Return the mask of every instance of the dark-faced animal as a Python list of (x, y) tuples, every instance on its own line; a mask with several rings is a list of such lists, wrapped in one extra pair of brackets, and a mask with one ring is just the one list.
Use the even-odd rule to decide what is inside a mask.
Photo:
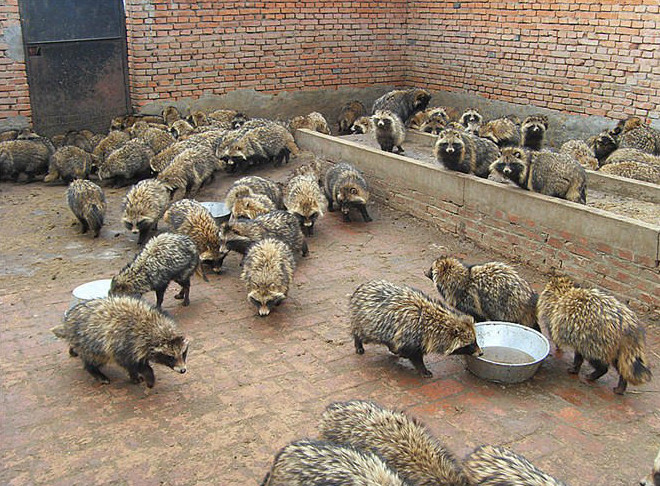
[(383, 151), (393, 152), (395, 147), (398, 153), (403, 153), (402, 143), (405, 139), (406, 132), (402, 120), (394, 113), (387, 110), (378, 110), (372, 117), (372, 122), (375, 129), (376, 139)]
[(106, 208), (106, 199), (102, 189), (97, 185), (90, 181), (82, 179), (76, 179), (69, 184), (66, 194), (68, 204), (72, 212), (80, 222), (82, 226), (82, 233), (86, 233), (91, 228), (95, 238), (98, 237), (102, 226), (103, 226)]
[(448, 128), (440, 132), (434, 147), (434, 153), (437, 161), (447, 169), (465, 173), (471, 173), (484, 178), (488, 177), (490, 165), (499, 157), (500, 152), (496, 144), (488, 140), (477, 137), (469, 133), (452, 128)]
[(138, 183), (130, 188), (124, 200), (123, 209), (122, 221), (125, 227), (134, 234), (139, 234), (137, 243), (140, 245), (144, 244), (150, 232), (157, 230), (158, 221), (160, 220), (168, 206), (170, 199), (170, 194), (166, 187), (159, 181), (155, 179), (146, 179)]
[(350, 209), (355, 208), (359, 210), (365, 223), (373, 220), (367, 212), (366, 206), (370, 196), (367, 184), (361, 173), (351, 165), (346, 163), (340, 163), (332, 166), (326, 171), (325, 178), (325, 194), (328, 201), (328, 210), (332, 212), (336, 204), (342, 213), (344, 221), (350, 222)]
[(342, 106), (337, 120), (338, 126), (338, 135), (346, 135), (351, 133), (351, 128), (354, 122), (365, 114), (365, 107), (359, 100), (352, 100)]
[(522, 146), (532, 150), (541, 150), (543, 145), (546, 133), (548, 129), (548, 119), (545, 115), (537, 114), (526, 117), (523, 121), (521, 127), (522, 140), (521, 142)]
[(355, 120), (350, 129), (351, 133), (356, 134), (364, 134), (371, 133), (374, 129), (373, 124), (370, 117), (366, 116), (362, 116)]
[(609, 366), (613, 366), (620, 375), (619, 382), (614, 392), (622, 395), (625, 391), (628, 383), (639, 385), (650, 381), (652, 375), (645, 354), (645, 330), (633, 311), (613, 297), (598, 289), (578, 288), (570, 278), (556, 275), (548, 282), (538, 300), (538, 318), (547, 328), (553, 341), (559, 348), (570, 347), (575, 351), (573, 366), (569, 369), (569, 373), (578, 374), (584, 359), (588, 360), (595, 370), (587, 377), (592, 382), (607, 373)]
[(660, 486), (660, 450), (659, 450), (654, 462), (653, 467), (651, 473), (647, 476), (641, 479), (639, 483), (640, 486)]
[(100, 180), (112, 180), (116, 186), (126, 185), (135, 179), (143, 177), (150, 174), (150, 160), (154, 155), (153, 150), (145, 143), (140, 139), (133, 139), (124, 143), (112, 152), (103, 160), (96, 160), (97, 174)]
[(434, 282), (439, 293), (446, 302), (460, 311), (470, 315), (477, 321), (501, 321), (518, 323), (540, 331), (536, 316), (536, 304), (538, 297), (531, 287), (510, 265), (500, 262), (489, 262), (478, 265), (467, 266), (456, 258), (444, 256), (435, 260), (424, 274)]
[(371, 114), (375, 114), (379, 110), (389, 110), (396, 114), (402, 121), (405, 124), (412, 115), (419, 111), (425, 110), (431, 98), (431, 93), (426, 90), (418, 88), (411, 88), (402, 90), (394, 90), (387, 93), (382, 96), (375, 101), (372, 107)]
[(363, 355), (365, 343), (376, 343), (386, 345), (392, 353), (409, 360), (423, 376), (433, 376), (423, 362), (423, 356), (430, 353), (480, 355), (481, 351), (477, 343), (473, 318), (460, 312), (414, 288), (396, 285), (383, 280), (373, 280), (360, 285), (351, 296), (349, 303), (352, 331), (356, 352)]
[(52, 332), (69, 343), (69, 354), (73, 357), (81, 357), (85, 370), (102, 383), (109, 383), (109, 379), (99, 368), (112, 361), (127, 370), (133, 383), (144, 381), (149, 388), (154, 387), (155, 379), (150, 362), (162, 364), (180, 373), (185, 373), (188, 348), (188, 342), (172, 319), (140, 299), (129, 297), (110, 297), (81, 302), (67, 312), (63, 324), (53, 328)]
[(289, 212), (295, 215), (299, 220), (302, 231), (307, 236), (312, 236), (314, 231), (314, 226), (318, 218), (322, 217), (327, 207), (327, 200), (323, 194), (318, 184), (318, 178), (311, 174), (296, 176), (289, 180), (284, 190), (284, 204)]
[(499, 158), (491, 164), (490, 170), (495, 172), (514, 182), (520, 187), (527, 190), (580, 203), (586, 205), (586, 173), (583, 167), (574, 159), (567, 155), (544, 151), (532, 151), (517, 147), (506, 147)]

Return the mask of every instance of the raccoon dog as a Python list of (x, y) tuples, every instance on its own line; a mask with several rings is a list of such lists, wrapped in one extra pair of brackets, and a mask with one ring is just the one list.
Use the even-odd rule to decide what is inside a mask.
[(89, 153), (78, 147), (74, 146), (65, 146), (58, 149), (50, 157), (48, 173), (43, 180), (47, 183), (52, 182), (60, 178), (68, 183), (77, 178), (84, 179), (88, 177), (92, 164), (92, 157)]
[(483, 121), (483, 117), (477, 110), (473, 108), (469, 108), (464, 111), (459, 120), (459, 123), (464, 127), (466, 131), (474, 135), (478, 135), (478, 131)]
[(387, 93), (376, 100), (373, 105), (371, 113), (374, 114), (379, 110), (388, 110), (398, 115), (403, 123), (407, 123), (408, 119), (418, 111), (422, 111), (426, 109), (431, 98), (431, 94), (426, 90), (418, 88), (412, 88), (403, 90), (394, 90)]
[(520, 127), (508, 117), (492, 120), (480, 126), (478, 132), (479, 136), (490, 140), (495, 143), (498, 147), (519, 146), (521, 141), (521, 134)]
[(521, 127), (522, 137), (522, 145), (532, 150), (541, 150), (548, 127), (548, 118), (544, 115), (537, 114), (529, 116), (524, 120)]
[(348, 402), (331, 404), (327, 407), (322, 416), (319, 428), (323, 439), (379, 454), (393, 470), (397, 471), (401, 478), (411, 485), (422, 486), (446, 485), (451, 486), (467, 486), (468, 484), (459, 461), (434, 437), (420, 423), (402, 413), (386, 409), (372, 402), (359, 400), (353, 400)]
[(198, 266), (199, 256), (195, 243), (189, 236), (170, 233), (164, 233), (150, 239), (136, 257), (116, 275), (112, 279), (109, 295), (127, 295), (137, 297), (150, 290), (155, 290), (157, 299), (156, 307), (160, 309), (163, 301), (165, 291), (172, 279), (181, 286), (181, 290), (174, 299), (183, 299), (183, 306), (189, 306), (190, 278)]
[(338, 135), (346, 135), (351, 133), (351, 128), (354, 122), (365, 114), (365, 107), (360, 101), (352, 100), (342, 106), (338, 118)]
[(245, 258), (243, 271), (241, 277), (245, 281), (248, 293), (248, 300), (257, 307), (259, 316), (263, 317), (268, 315), (274, 307), (279, 305), (286, 297), (292, 280), (295, 263), (293, 253), (287, 244), (274, 238), (267, 238), (256, 243), (250, 247)]
[(606, 130), (593, 137), (590, 137), (587, 142), (592, 150), (600, 165), (604, 165), (605, 161), (609, 156), (613, 152), (619, 147), (617, 139), (613, 133), (607, 130)]
[(460, 311), (470, 315), (477, 321), (485, 321), (492, 320), (518, 323), (540, 331), (536, 316), (536, 305), (538, 296), (524, 279), (509, 265), (499, 262), (489, 262), (479, 265), (466, 266), (456, 258), (444, 256), (435, 260), (425, 275), (434, 282), (439, 293), (447, 303)]
[(372, 342), (386, 345), (392, 353), (409, 360), (423, 376), (432, 376), (431, 372), (424, 366), (423, 356), (429, 353), (481, 355), (481, 351), (477, 343), (473, 317), (461, 313), (415, 289), (405, 286), (398, 286), (384, 280), (374, 280), (360, 285), (350, 298), (349, 309), (356, 353), (364, 354), (363, 344)]
[(542, 472), (523, 457), (503, 447), (486, 445), (479, 447), (466, 458), (463, 465), (466, 474), (473, 485), (490, 486), (566, 486), (564, 483)]
[(359, 171), (349, 164), (343, 163), (339, 163), (329, 168), (325, 175), (325, 194), (328, 201), (328, 211), (333, 212), (336, 203), (343, 215), (344, 221), (349, 222), (350, 218), (349, 210), (353, 207), (358, 208), (365, 222), (370, 222), (372, 219), (367, 212), (366, 205), (369, 199), (369, 193), (366, 182)]
[(102, 189), (97, 185), (90, 181), (82, 179), (76, 179), (70, 183), (66, 192), (68, 204), (71, 210), (82, 225), (82, 233), (86, 233), (90, 228), (94, 233), (94, 238), (98, 237), (102, 226), (103, 226), (106, 207), (106, 200)]
[(386, 110), (378, 110), (372, 117), (372, 122), (375, 128), (375, 132), (376, 138), (382, 151), (393, 152), (396, 146), (398, 153), (403, 153), (402, 143), (405, 139), (405, 128), (400, 118), (393, 112)]
[(140, 299), (129, 297), (108, 297), (80, 303), (67, 312), (63, 324), (52, 329), (55, 336), (69, 341), (69, 354), (74, 357), (80, 357), (83, 362), (85, 370), (102, 383), (109, 384), (109, 379), (100, 371), (100, 367), (112, 361), (126, 369), (133, 383), (145, 382), (148, 388), (153, 388), (155, 381), (154, 372), (150, 365), (150, 361), (167, 366), (180, 373), (185, 373), (188, 341), (181, 333), (172, 319)]
[(322, 193), (318, 183), (318, 179), (313, 175), (302, 175), (293, 177), (287, 184), (285, 191), (285, 205), (290, 212), (296, 216), (299, 220), (302, 231), (307, 236), (312, 236), (314, 231), (314, 226), (317, 219), (323, 216), (325, 209), (327, 209), (327, 201)]
[(655, 459), (653, 466), (652, 472), (646, 477), (640, 480), (639, 486), (660, 486), (660, 450)]
[(124, 207), (122, 221), (126, 228), (134, 234), (139, 234), (137, 243), (140, 245), (144, 244), (150, 231), (157, 230), (158, 222), (163, 215), (169, 203), (170, 195), (166, 187), (159, 181), (155, 179), (147, 179), (136, 183), (128, 192), (124, 201)]
[(277, 453), (270, 471), (263, 480), (261, 486), (406, 486), (402, 479), (393, 471), (376, 455), (370, 452), (328, 442), (303, 439), (289, 444)]
[(366, 134), (372, 132), (374, 129), (371, 117), (366, 116), (362, 116), (355, 120), (355, 122), (351, 125), (350, 132), (354, 134)]
[(566, 155), (543, 151), (532, 151), (517, 147), (506, 147), (499, 158), (491, 164), (490, 169), (513, 181), (521, 188), (547, 195), (564, 199), (586, 205), (586, 173), (583, 167), (574, 159)]
[(627, 307), (611, 296), (597, 289), (585, 289), (577, 287), (570, 278), (562, 276), (553, 276), (539, 297), (538, 306), (538, 318), (548, 329), (552, 339), (559, 348), (572, 347), (575, 353), (573, 366), (569, 369), (569, 373), (578, 374), (585, 357), (595, 370), (587, 377), (591, 382), (606, 374), (610, 365), (614, 366), (620, 376), (618, 384), (614, 392), (622, 395), (625, 391), (628, 383), (639, 385), (650, 381), (652, 375), (645, 356), (645, 330), (635, 314)]
[(275, 209), (284, 209), (283, 197), (283, 193), (281, 185), (267, 178), (256, 176), (248, 176), (237, 179), (230, 187), (225, 197), (225, 203), (232, 212), (238, 200), (246, 195), (245, 190), (247, 187), (252, 195), (264, 195), (271, 201)]
[(585, 141), (581, 140), (569, 140), (560, 147), (559, 153), (567, 155), (577, 160), (585, 169), (594, 170), (598, 170), (599, 165), (598, 160), (595, 156), (593, 151)]
[(441, 163), (446, 169), (466, 173), (472, 173), (480, 177), (484, 178), (488, 177), (490, 164), (494, 162), (500, 154), (498, 147), (491, 141), (474, 136), (469, 133), (449, 128), (440, 133), (434, 147), (434, 153), (437, 161)]

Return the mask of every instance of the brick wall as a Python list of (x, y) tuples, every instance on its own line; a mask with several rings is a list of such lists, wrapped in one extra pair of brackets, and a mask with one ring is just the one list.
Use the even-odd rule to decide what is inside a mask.
[(0, 5), (0, 119), (19, 116), (29, 117), (31, 113), (26, 74), (25, 62), (21, 60), (16, 60), (17, 56), (9, 52), (10, 48), (8, 41), (12, 35), (18, 37), (20, 22), (18, 0), (4, 0)]
[(494, 2), (464, 0), (453, 2), (409, 1), (407, 44), (408, 60), (407, 82), (439, 90), (463, 91), (502, 101), (564, 111), (574, 114), (597, 115), (620, 119), (628, 114), (659, 120), (660, 38), (660, 8), (657, 0), (634, 0), (623, 2), (581, 0)]
[(126, 0), (131, 94), (135, 105), (140, 106), (155, 99), (174, 99), (224, 93), (235, 89), (251, 88), (267, 92), (304, 89), (309, 90), (350, 85), (389, 84), (401, 82), (404, 75), (403, 52), (406, 10), (406, 1), (357, 0), (349, 2), (326, 1), (306, 2), (277, 1), (259, 2), (250, 1), (222, 2), (224, 8), (218, 9), (218, 2), (179, 1), (174, 9), (170, 0)]

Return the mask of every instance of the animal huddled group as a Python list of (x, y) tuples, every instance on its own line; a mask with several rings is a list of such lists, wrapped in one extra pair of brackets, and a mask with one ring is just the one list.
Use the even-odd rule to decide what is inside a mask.
[(347, 103), (341, 108), (338, 126), (339, 134), (360, 133), (372, 133), (383, 151), (403, 153), (407, 127), (435, 135), (434, 154), (437, 162), (447, 169), (498, 180), (508, 180), (527, 190), (580, 203), (586, 203), (587, 181), (585, 169), (598, 170), (604, 173), (660, 184), (660, 132), (646, 124), (637, 116), (620, 121), (616, 126), (586, 140), (568, 140), (557, 152), (546, 148), (546, 136), (549, 126), (549, 119), (543, 114), (530, 115), (522, 120), (514, 114), (486, 121), (476, 109), (468, 108), (461, 115), (455, 108), (446, 106), (427, 107), (432, 95), (428, 91), (416, 88), (388, 92), (373, 103), (370, 116), (366, 116), (364, 105), (356, 99)]
[(322, 414), (318, 427), (320, 438), (296, 440), (283, 447), (276, 455), (270, 470), (262, 481), (262, 486), (362, 485), (385, 486), (425, 486), (436, 485), (461, 486), (565, 486), (565, 483), (541, 471), (522, 456), (502, 446), (486, 445), (479, 446), (462, 461), (417, 420), (403, 413), (383, 407), (371, 401), (353, 400), (330, 404)]

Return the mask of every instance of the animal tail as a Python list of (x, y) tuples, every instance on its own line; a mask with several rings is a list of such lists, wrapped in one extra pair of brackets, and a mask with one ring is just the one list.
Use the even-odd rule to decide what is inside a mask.
[(52, 328), (51, 329), (51, 333), (52, 331), (54, 335), (59, 338), (66, 339), (68, 335), (67, 334), (66, 329), (64, 325), (59, 325)]
[(104, 221), (104, 215), (102, 209), (97, 206), (96, 204), (91, 205), (88, 217), (88, 223), (91, 229), (94, 231), (95, 237), (99, 234), (100, 230), (103, 225)]
[(260, 486), (267, 486), (270, 478), (270, 472), (268, 472), (264, 478)]
[(297, 155), (300, 151), (292, 137), (291, 139), (287, 141), (287, 147), (292, 155)]
[(617, 369), (622, 377), (629, 383), (633, 385), (639, 385), (649, 382), (652, 377), (652, 373), (648, 366), (643, 347), (644, 339), (642, 330), (638, 328), (637, 332), (626, 336), (621, 340), (620, 351), (617, 361)]

